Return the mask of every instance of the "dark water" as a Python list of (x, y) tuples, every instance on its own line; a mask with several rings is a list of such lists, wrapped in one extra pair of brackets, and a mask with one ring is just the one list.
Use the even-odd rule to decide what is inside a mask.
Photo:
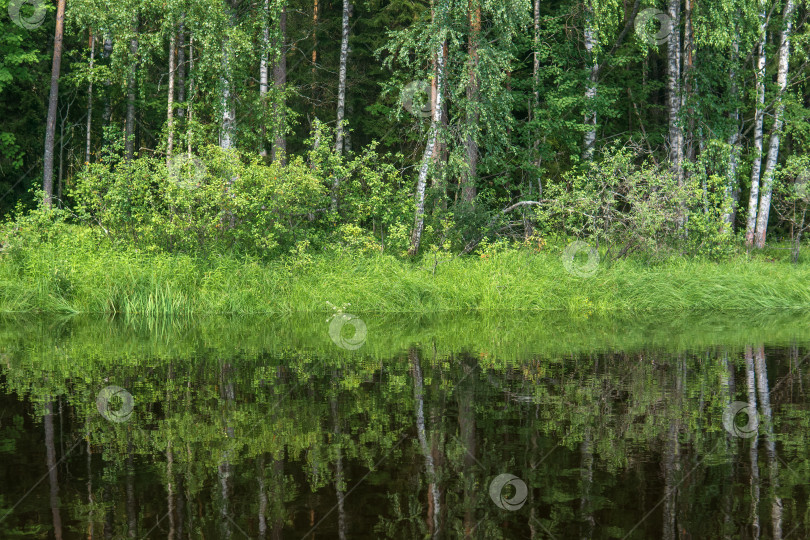
[(150, 321), (111, 319), (3, 319), (0, 331), (0, 538), (665, 538), (809, 538), (810, 325), (804, 315), (744, 317), (652, 318), (642, 321), (537, 318), (514, 314), (487, 317), (385, 318), (376, 316)]

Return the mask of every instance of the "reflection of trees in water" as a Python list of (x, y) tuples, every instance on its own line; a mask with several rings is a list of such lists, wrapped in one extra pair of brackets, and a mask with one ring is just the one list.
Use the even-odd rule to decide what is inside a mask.
[[(88, 438), (88, 452), (104, 452), (101, 462), (87, 461), (80, 496), (73, 477), (49, 479), (62, 498), (50, 501), (55, 534), (67, 512), (93, 537), (94, 520), (104, 521), (103, 536), (152, 533), (171, 538), (241, 536), (241, 528), (252, 537), (299, 536), (318, 523), (337, 502), (336, 513), (314, 530), (328, 536), (455, 536), (491, 538), (515, 536), (597, 536), (606, 524), (626, 532), (638, 524), (634, 534), (676, 538), (688, 532), (699, 538), (746, 529), (748, 536), (786, 537), (808, 502), (793, 497), (797, 479), (781, 471), (778, 440), (788, 436), (800, 455), (807, 447), (800, 429), (786, 432), (778, 414), (788, 399), (803, 404), (801, 392), (772, 392), (783, 380), (803, 381), (800, 362), (783, 365), (779, 350), (765, 354), (764, 348), (719, 348), (707, 354), (666, 354), (655, 351), (527, 358), (522, 364), (508, 364), (485, 354), (427, 354), (413, 346), (405, 353), (384, 361), (341, 352), (338, 360), (300, 352), (239, 356), (222, 362), (202, 355), (165, 361), (151, 357), (117, 365), (43, 362), (40, 368), (20, 351), (11, 354), (4, 374), (11, 390), (33, 388), (39, 396), (64, 394), (66, 441), (80, 435)], [(128, 382), (138, 407), (130, 422), (115, 425), (93, 411), (97, 382), (109, 377)], [(523, 509), (511, 513), (493, 506), (486, 493), (489, 480), (506, 471), (527, 483), (530, 495)], [(762, 419), (758, 435), (750, 440), (727, 436), (720, 421), (724, 408), (739, 397), (758, 408)], [(44, 418), (46, 434), (45, 464), (57, 459), (53, 412)], [(352, 364), (353, 377), (335, 377), (335, 364)], [(406, 430), (414, 440), (393, 451), (397, 434)], [(356, 490), (346, 490), (347, 481), (353, 486), (376, 462), (381, 463)], [(806, 466), (805, 457), (788, 459), (791, 469)], [(17, 522), (14, 513), (0, 530)], [(806, 408), (795, 413), (807, 421)]]

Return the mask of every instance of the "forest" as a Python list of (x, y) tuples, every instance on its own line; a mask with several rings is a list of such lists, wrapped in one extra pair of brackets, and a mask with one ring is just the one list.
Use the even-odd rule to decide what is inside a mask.
[(810, 539), (810, 398), (810, 233), (810, 32), (806, 2), (794, 0), (0, 0), (0, 537), (49, 539), (422, 538)]
[(26, 288), (20, 277), (35, 267), (71, 267), (58, 282), (41, 278), (35, 289), (4, 295), (4, 310), (42, 308), (41, 291), (56, 289), (67, 304), (88, 256), (109, 261), (131, 254), (130, 264), (151, 268), (187, 260), (202, 273), (225, 263), (306, 266), (323, 257), (371, 258), (407, 273), (414, 261), (435, 273), (442, 263), (486, 259), (492, 255), (520, 251), (565, 267), (573, 277), (586, 278), (632, 259), (644, 267), (681, 261), (777, 263), (784, 274), (798, 271), (810, 203), (806, 7), (803, 2), (669, 0), (665, 5), (639, 0), (531, 1), (525, 0), (411, 1), (183, 0), (122, 2), (3, 0), (0, 83), (0, 209), (5, 217), (0, 233), (5, 282)]

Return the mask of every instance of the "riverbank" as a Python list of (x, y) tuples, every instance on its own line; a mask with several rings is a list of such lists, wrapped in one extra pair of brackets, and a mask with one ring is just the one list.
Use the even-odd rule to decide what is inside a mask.
[(265, 263), (231, 256), (198, 257), (152, 253), (101, 245), (89, 231), (77, 228), (70, 233), (28, 246), (14, 245), (0, 254), (0, 313), (125, 313), (149, 315), (245, 314), (308, 312), (334, 313), (334, 307), (357, 312), (425, 314), (460, 311), (558, 311), (580, 316), (616, 313), (800, 310), (810, 310), (810, 263), (792, 263), (763, 254), (754, 259), (743, 255), (721, 262), (673, 259), (653, 265), (639, 258), (589, 266), (582, 260), (566, 267), (561, 259), (562, 248), (548, 247), (542, 250), (512, 249), (470, 257), (455, 257), (449, 254), (426, 255), (419, 261), (404, 260), (388, 255), (358, 255), (346, 251), (327, 254), (305, 254)]

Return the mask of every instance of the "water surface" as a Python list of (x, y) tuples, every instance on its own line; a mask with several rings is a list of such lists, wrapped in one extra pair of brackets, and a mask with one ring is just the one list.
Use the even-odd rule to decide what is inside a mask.
[(809, 460), (808, 365), (810, 358), (810, 323), (804, 315), (650, 317), (644, 320), (563, 319), (516, 314), (439, 316), (428, 319), (364, 314), (358, 317), (214, 318), (189, 321), (92, 318), (5, 318), (0, 332), (0, 538), (744, 538), (807, 538)]

